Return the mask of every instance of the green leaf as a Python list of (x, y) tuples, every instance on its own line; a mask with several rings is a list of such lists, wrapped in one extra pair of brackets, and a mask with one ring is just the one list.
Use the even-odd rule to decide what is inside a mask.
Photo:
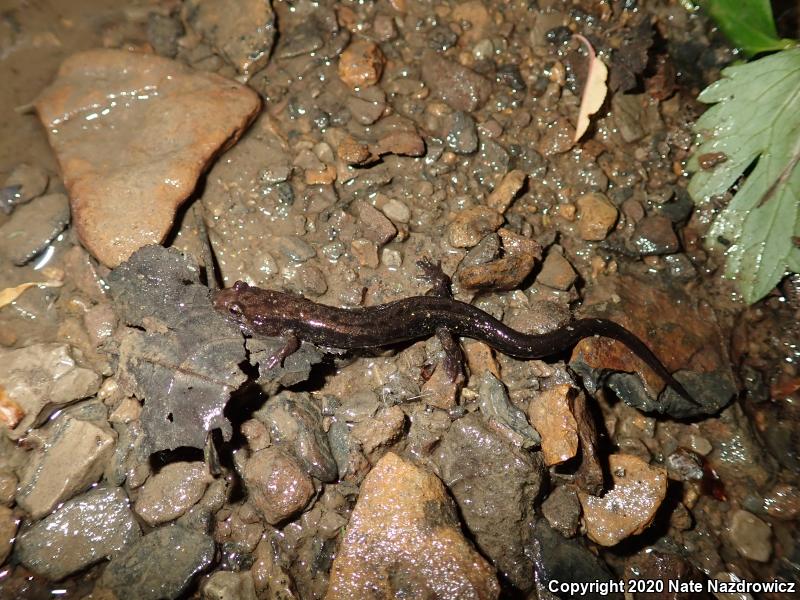
[(749, 57), (760, 53), (785, 49), (797, 45), (795, 40), (779, 38), (775, 26), (769, 0), (706, 0), (700, 3), (718, 25), (727, 38), (736, 46), (742, 49)]
[[(695, 124), (695, 129), (704, 139), (687, 164), (693, 174), (688, 190), (696, 203), (701, 204), (725, 193), (755, 163), (753, 168), (728, 205), (716, 218), (706, 237), (710, 246), (727, 247), (726, 276), (737, 279), (745, 300), (751, 304), (769, 293), (788, 270), (798, 272), (800, 253), (794, 242), (800, 234), (800, 85), (800, 49), (791, 49), (749, 63), (726, 68), (722, 72), (722, 78), (704, 90), (699, 97), (700, 101), (713, 104)], [(701, 158), (717, 157), (716, 165), (705, 170), (699, 167)]]

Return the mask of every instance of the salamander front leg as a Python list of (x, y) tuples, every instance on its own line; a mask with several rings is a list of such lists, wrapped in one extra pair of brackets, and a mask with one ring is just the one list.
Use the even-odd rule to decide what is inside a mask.
[(284, 359), (298, 350), (300, 346), (300, 340), (293, 331), (289, 330), (282, 332), (281, 336), (285, 341), (284, 346), (280, 348), (277, 352), (268, 357), (265, 365), (268, 371), (279, 365), (283, 366)]
[(440, 342), (444, 351), (443, 368), (451, 383), (454, 383), (462, 372), (463, 356), (459, 342), (449, 330), (443, 327), (439, 327), (436, 331), (436, 335)]

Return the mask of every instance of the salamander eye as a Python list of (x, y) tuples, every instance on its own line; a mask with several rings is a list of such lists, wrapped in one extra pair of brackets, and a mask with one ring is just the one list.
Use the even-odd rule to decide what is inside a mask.
[(242, 305), (237, 302), (234, 302), (229, 305), (228, 310), (231, 315), (237, 316), (241, 316), (243, 313)]
[(234, 290), (238, 292), (242, 292), (248, 289), (249, 285), (245, 282), (239, 280), (234, 283), (233, 288)]

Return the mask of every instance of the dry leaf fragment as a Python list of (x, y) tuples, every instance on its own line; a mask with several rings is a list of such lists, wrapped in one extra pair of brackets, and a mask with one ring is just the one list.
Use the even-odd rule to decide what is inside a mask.
[(48, 281), (46, 282), (27, 282), (14, 287), (6, 288), (0, 291), (0, 308), (15, 301), (23, 292), (30, 288), (35, 286), (46, 287), (59, 287), (63, 285), (63, 282), (59, 281)]
[(574, 34), (576, 38), (580, 39), (586, 47), (589, 55), (589, 65), (587, 79), (582, 93), (574, 141), (578, 141), (586, 131), (589, 125), (589, 116), (595, 114), (601, 107), (605, 99), (607, 92), (606, 82), (608, 71), (606, 66), (601, 59), (597, 57), (593, 47), (585, 37), (579, 34)]

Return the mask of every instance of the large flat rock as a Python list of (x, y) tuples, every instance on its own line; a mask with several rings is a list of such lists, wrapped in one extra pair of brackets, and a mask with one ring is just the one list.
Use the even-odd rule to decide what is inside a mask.
[(110, 49), (97, 49), (76, 54), (63, 61), (55, 81), (36, 100), (35, 105), (57, 156), (69, 194), (74, 223), (81, 241), (96, 258), (108, 266), (116, 266), (144, 245), (162, 242), (171, 228), (176, 211), (194, 189), (198, 178), (217, 154), (234, 143), (259, 111), (260, 99), (252, 89), (212, 73), (197, 72), (178, 62), (153, 55)]

